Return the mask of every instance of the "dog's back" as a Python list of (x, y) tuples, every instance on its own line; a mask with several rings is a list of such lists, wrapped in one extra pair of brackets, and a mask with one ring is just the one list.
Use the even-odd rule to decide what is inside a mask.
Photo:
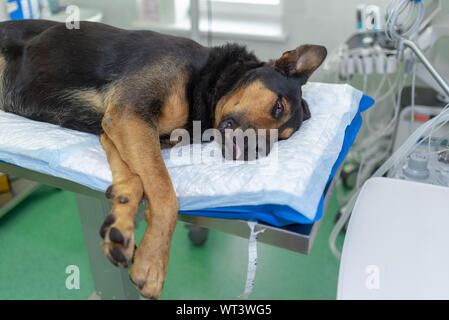
[(24, 20), (20, 21), (16, 20), (14, 21), (5, 21), (0, 23), (0, 44), (2, 52), (10, 45), (23, 43), (34, 37), (38, 35), (44, 31), (58, 24), (57, 22), (45, 20)]
[[(128, 31), (97, 23), (81, 22), (79, 29), (67, 29), (65, 24), (41, 20), (11, 21), (0, 23), (0, 69), (1, 75), (0, 98), (0, 108), (36, 120), (54, 123), (65, 127), (97, 134), (101, 132), (101, 120), (104, 114), (105, 100), (118, 82), (157, 64), (159, 72), (142, 80), (158, 89), (161, 83), (169, 83), (170, 79), (163, 77), (173, 77), (173, 73), (204, 59), (199, 58), (205, 49), (191, 40), (163, 35), (149, 31)], [(165, 67), (172, 72), (163, 73)]]

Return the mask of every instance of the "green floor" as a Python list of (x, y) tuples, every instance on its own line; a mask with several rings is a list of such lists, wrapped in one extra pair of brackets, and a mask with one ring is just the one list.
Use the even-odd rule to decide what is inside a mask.
[[(77, 209), (76, 199), (73, 193), (42, 187), (7, 215), (0, 220), (0, 299), (87, 299), (94, 291), (93, 282)], [(242, 293), (245, 281), (247, 264), (247, 240), (211, 230), (205, 247), (193, 247), (187, 237), (188, 230), (179, 222), (173, 240), (167, 278), (161, 299), (235, 299)], [(337, 209), (336, 197), (333, 197), (320, 229), (311, 254), (306, 256), (259, 243), (259, 259), (255, 287), (250, 299), (335, 299), (336, 295), (338, 271), (338, 261), (332, 255), (328, 247), (328, 239)], [(65, 285), (67, 277), (66, 268), (70, 265), (77, 265), (80, 271), (80, 290), (68, 290)], [(143, 222), (137, 233), (141, 234), (145, 226)]]

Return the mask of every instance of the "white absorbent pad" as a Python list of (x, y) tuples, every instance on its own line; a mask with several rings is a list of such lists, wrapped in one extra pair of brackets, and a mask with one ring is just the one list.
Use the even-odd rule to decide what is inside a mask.
[[(210, 208), (253, 206), (269, 204), (285, 205), (313, 222), (319, 204), (333, 167), (341, 151), (346, 129), (351, 123), (358, 111), (363, 94), (349, 85), (310, 83), (303, 87), (303, 97), (308, 102), (312, 116), (310, 120), (305, 121), (300, 129), (287, 140), (278, 142), (268, 157), (251, 162), (235, 161), (226, 161), (222, 158), (220, 149), (215, 142), (186, 146), (162, 151), (182, 211), (197, 211)], [(110, 185), (112, 178), (107, 159), (97, 136), (67, 129), (51, 124), (33, 121), (16, 115), (0, 111), (0, 160), (12, 164), (43, 173), (67, 179), (97, 190), (103, 191)]]

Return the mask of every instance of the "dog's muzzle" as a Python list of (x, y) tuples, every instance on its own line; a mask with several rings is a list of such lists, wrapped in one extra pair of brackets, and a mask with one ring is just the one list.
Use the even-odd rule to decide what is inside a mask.
[(257, 130), (250, 128), (244, 130), (240, 128), (234, 129), (228, 124), (220, 126), (218, 129), (219, 135), (217, 142), (221, 144), (223, 157), (228, 160), (254, 161), (260, 158), (268, 156), (271, 149), (270, 138), (266, 131), (267, 130)]

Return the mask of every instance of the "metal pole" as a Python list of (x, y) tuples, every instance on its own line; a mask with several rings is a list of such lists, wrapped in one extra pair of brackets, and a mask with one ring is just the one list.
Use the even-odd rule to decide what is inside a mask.
[(440, 75), (427, 58), (419, 47), (413, 41), (409, 40), (403, 40), (402, 42), (403, 46), (410, 48), (415, 54), (418, 58), (423, 64), (433, 77), (438, 83), (444, 91), (447, 96), (449, 97), (449, 86), (445, 79)]

